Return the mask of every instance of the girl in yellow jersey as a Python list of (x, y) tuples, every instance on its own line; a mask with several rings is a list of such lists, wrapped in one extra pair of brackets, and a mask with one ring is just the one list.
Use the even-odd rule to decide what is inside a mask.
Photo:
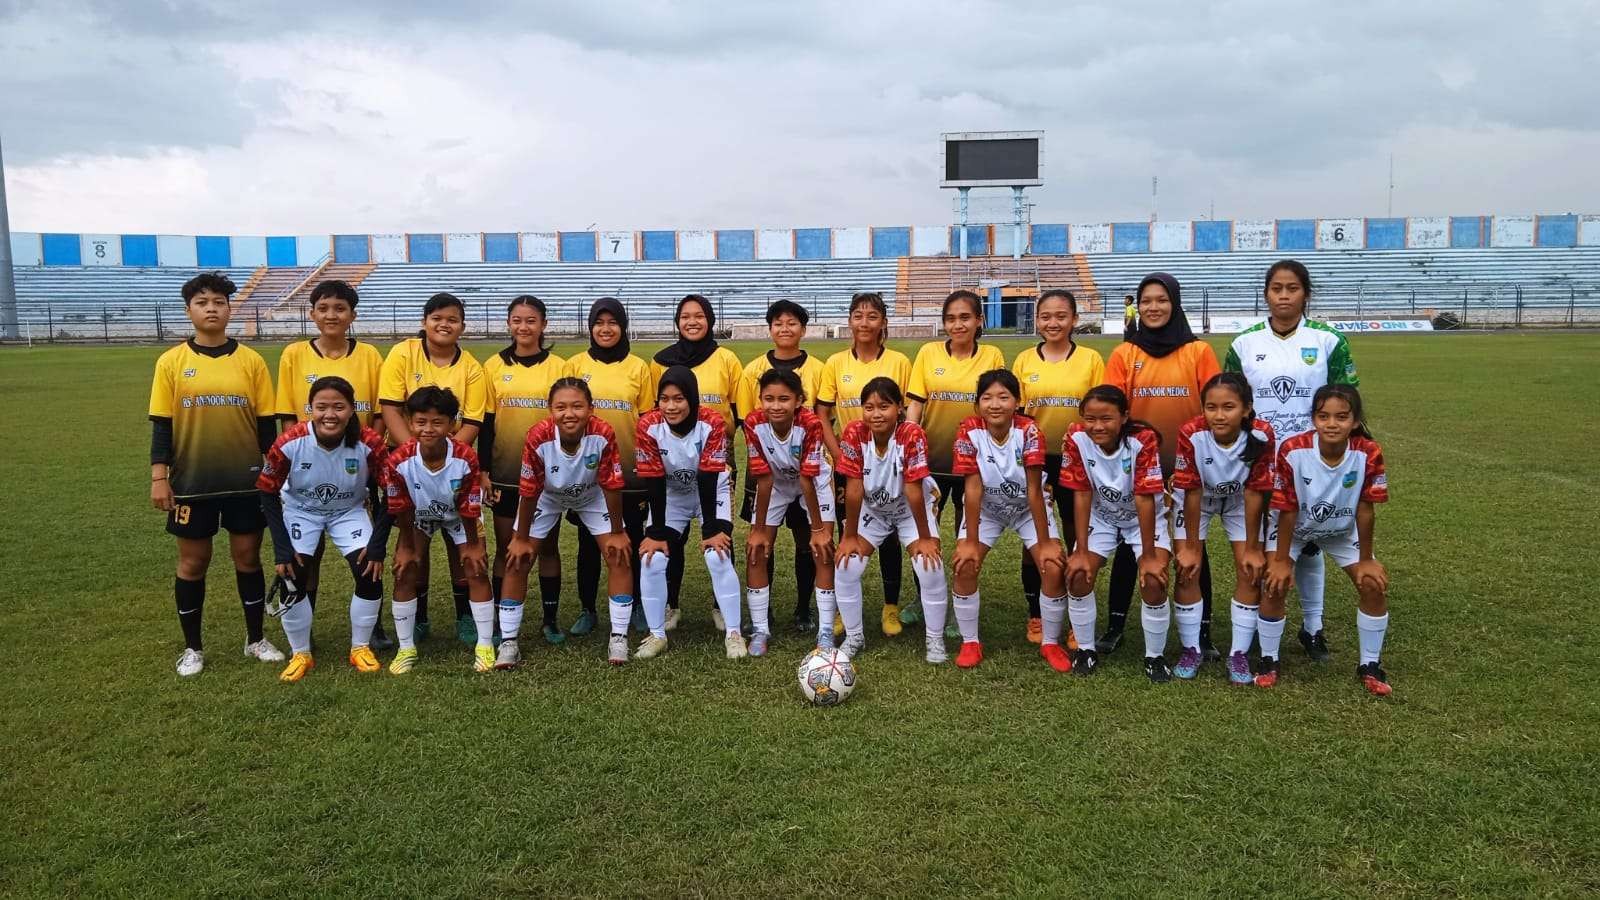
[[(512, 538), (517, 508), (522, 453), (528, 430), (550, 416), (548, 398), (552, 385), (565, 374), (566, 362), (549, 351), (544, 342), (547, 319), (545, 303), (531, 295), (519, 295), (507, 306), (507, 327), (513, 343), (485, 361), (486, 412), (477, 442), (481, 469), (489, 474), (490, 485), (485, 497), (493, 510), (497, 550), (492, 569), (494, 595), (502, 607), (514, 606), (518, 621), (525, 597), (507, 597), (500, 589), (506, 566), (505, 551)], [(554, 624), (562, 584), (558, 541), (549, 539), (540, 545), (539, 580), (545, 639), (551, 643), (560, 643), (565, 637)]]
[[(1021, 351), (1010, 367), (1020, 383), (1023, 403), (1020, 411), (1036, 420), (1044, 438), (1046, 487), (1053, 496), (1069, 551), (1073, 533), (1074, 507), (1071, 491), (1058, 485), (1064, 436), (1071, 425), (1081, 420), (1078, 409), (1083, 394), (1104, 380), (1105, 360), (1096, 350), (1076, 344), (1072, 337), (1078, 319), (1075, 295), (1064, 289), (1046, 290), (1037, 301), (1034, 327), (1043, 340), (1035, 347)], [(1022, 555), (1021, 578), (1029, 609), (1027, 639), (1036, 644), (1042, 640), (1042, 623), (1039, 603), (1041, 576), (1030, 553)]]
[[(477, 360), (458, 343), (465, 330), (465, 305), (449, 292), (432, 295), (423, 307), (422, 328), (417, 337), (404, 340), (391, 349), (381, 370), (378, 398), (390, 446), (399, 447), (412, 437), (404, 404), (412, 392), (427, 385), (448, 388), (461, 406), (453, 430), (454, 439), (469, 446), (476, 440), (485, 412), (486, 396), (483, 371)], [(457, 638), (470, 647), (476, 645), (476, 632), (469, 602), (467, 582), (455, 544), (445, 541), (456, 611)], [(419, 549), (418, 595), (415, 633), (418, 640), (427, 638), (431, 629), (428, 616), (429, 546), (425, 541)]]
[[(875, 377), (888, 377), (898, 388), (908, 384), (912, 362), (903, 354), (885, 347), (888, 313), (881, 295), (870, 291), (852, 296), (848, 314), (852, 337), (851, 349), (836, 352), (827, 360), (816, 394), (816, 410), (824, 424), (823, 437), (831, 458), (837, 463), (840, 457), (839, 435), (853, 422), (861, 419), (862, 389)], [(885, 540), (877, 550), (882, 576), (884, 605), (881, 620), (883, 633), (887, 636), (897, 636), (902, 630), (898, 601), (901, 594), (903, 557), (901, 544), (894, 540)], [(836, 497), (844, 497), (845, 479), (836, 472)]]
[[(646, 486), (636, 474), (635, 443), (638, 416), (654, 406), (655, 389), (650, 364), (630, 352), (627, 311), (616, 298), (607, 297), (596, 300), (588, 314), (589, 348), (567, 360), (566, 374), (587, 382), (592, 398), (593, 414), (613, 427), (625, 480), (621, 496), (625, 530), (634, 549), (642, 542), (648, 507)], [(601, 573), (601, 550), (593, 534), (579, 522), (578, 529), (577, 591), (584, 609), (569, 632), (576, 636), (587, 635), (598, 623), (596, 603)], [(638, 592), (638, 555), (632, 554), (634, 597)], [(546, 607), (546, 629), (554, 626), (555, 608)]]
[[(688, 294), (680, 300), (675, 315), (678, 340), (655, 354), (651, 368), (649, 392), (652, 397), (662, 374), (671, 366), (683, 366), (694, 371), (700, 391), (700, 407), (713, 410), (722, 417), (728, 428), (728, 446), (732, 449), (739, 424), (750, 410), (740, 408), (739, 397), (744, 379), (744, 365), (731, 350), (721, 347), (714, 336), (715, 313), (709, 300), (700, 294)], [(670, 598), (666, 624), (667, 630), (675, 629), (679, 620), (678, 598), (675, 591)], [(730, 453), (728, 462), (730, 482), (737, 479), (736, 454)], [(719, 631), (726, 631), (720, 610), (713, 605), (713, 620)]]

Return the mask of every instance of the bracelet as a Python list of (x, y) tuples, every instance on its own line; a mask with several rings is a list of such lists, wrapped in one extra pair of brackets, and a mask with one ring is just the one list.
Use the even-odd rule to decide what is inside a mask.
[(158, 481), (168, 480), (168, 476), (164, 475), (160, 476), (152, 476), (152, 483)]

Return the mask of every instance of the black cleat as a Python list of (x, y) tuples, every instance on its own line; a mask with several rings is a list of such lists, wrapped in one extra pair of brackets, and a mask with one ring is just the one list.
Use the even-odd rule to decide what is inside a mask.
[(1299, 640), (1308, 656), (1315, 662), (1327, 662), (1332, 658), (1324, 635), (1324, 631), (1320, 630), (1313, 635), (1302, 629), (1298, 634)]
[(1122, 643), (1124, 631), (1122, 627), (1110, 627), (1096, 640), (1094, 649), (1098, 654), (1107, 655), (1113, 653)]
[(1202, 629), (1199, 639), (1199, 647), (1204, 662), (1216, 662), (1222, 660), (1223, 656), (1212, 641), (1209, 629)]
[(384, 632), (381, 621), (375, 623), (369, 643), (371, 650), (385, 652), (396, 649), (397, 643)]
[(1098, 670), (1098, 653), (1095, 649), (1080, 648), (1074, 655), (1072, 662), (1072, 670), (1075, 675), (1086, 677), (1093, 675)]
[(1152, 683), (1168, 683), (1172, 677), (1169, 666), (1162, 655), (1151, 657), (1145, 657), (1144, 662), (1145, 673)]

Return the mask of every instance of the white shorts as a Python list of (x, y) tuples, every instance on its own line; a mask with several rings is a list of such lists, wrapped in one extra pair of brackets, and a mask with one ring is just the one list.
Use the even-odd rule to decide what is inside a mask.
[[(1025, 549), (1031, 549), (1039, 541), (1031, 511), (1025, 508), (1008, 521), (991, 518), (987, 510), (980, 510), (978, 539), (984, 546), (992, 548), (1003, 533), (1008, 530), (1016, 532), (1021, 539)], [(1059, 541), (1060, 535), (1053, 505), (1047, 498), (1045, 508), (1049, 539)], [(963, 513), (959, 518), (957, 540), (966, 540), (967, 516)]]
[[(549, 500), (550, 493), (541, 494), (535, 509), (529, 536), (538, 539), (544, 539), (556, 528), (561, 520), (569, 511), (574, 512), (591, 535), (598, 536), (611, 533), (613, 529), (611, 516), (607, 507), (603, 492), (597, 491), (591, 494), (588, 502), (579, 507), (570, 507), (557, 504)], [(513, 527), (521, 526), (518, 520)]]
[[(857, 534), (875, 548), (880, 546), (891, 534), (897, 534), (902, 545), (908, 545), (919, 539), (917, 525), (906, 504), (902, 499), (900, 515), (892, 517), (863, 503), (858, 512)], [(924, 496), (925, 513), (931, 536), (938, 537), (938, 522), (935, 513), (936, 491), (925, 491)]]
[[(775, 477), (766, 513), (765, 525), (775, 527), (783, 524), (788, 506), (799, 500), (801, 509), (809, 516), (809, 509), (803, 500), (799, 480), (781, 481)], [(832, 471), (825, 467), (820, 474), (813, 479), (815, 486), (822, 522), (831, 523), (836, 521), (834, 509), (834, 483)]]
[(289, 532), (293, 548), (296, 553), (309, 556), (315, 552), (324, 534), (337, 547), (341, 556), (364, 549), (371, 537), (373, 525), (365, 507), (359, 506), (332, 516), (306, 513), (286, 504), (283, 508), (284, 523)]
[[(1230, 542), (1242, 542), (1247, 539), (1244, 521), (1244, 496), (1222, 497), (1203, 497), (1201, 506), (1202, 512), (1198, 527), (1198, 539), (1203, 542), (1208, 536), (1210, 523), (1214, 517), (1220, 519)], [(1173, 539), (1190, 539), (1188, 524), (1185, 520), (1185, 502), (1187, 490), (1175, 487), (1172, 498)]]
[[(705, 522), (700, 505), (700, 499), (697, 492), (673, 490), (669, 488), (666, 494), (665, 525), (683, 535), (689, 523), (697, 519)], [(712, 519), (732, 522), (732, 484), (730, 475), (726, 470), (718, 474), (716, 493), (716, 507)], [(647, 516), (647, 525), (656, 524)]]
[[(1313, 544), (1343, 569), (1360, 561), (1359, 534), (1354, 528), (1347, 532), (1313, 537), (1294, 537), (1290, 547), (1290, 558), (1297, 561), (1304, 552), (1306, 547)], [(1269, 513), (1265, 549), (1269, 557), (1276, 551), (1278, 531), (1279, 511), (1273, 510)]]
[(435, 519), (421, 519), (415, 520), (415, 528), (431, 539), (433, 534), (442, 532), (453, 545), (460, 546), (468, 542), (463, 520), (459, 516), (455, 516), (448, 519), (439, 520)]
[[(1107, 522), (1091, 513), (1087, 533), (1087, 551), (1104, 559), (1112, 557), (1119, 543), (1126, 543), (1131, 547), (1136, 559), (1142, 556), (1142, 539), (1138, 520), (1119, 525)], [(1153, 546), (1170, 552), (1172, 547), (1164, 496), (1158, 498)]]

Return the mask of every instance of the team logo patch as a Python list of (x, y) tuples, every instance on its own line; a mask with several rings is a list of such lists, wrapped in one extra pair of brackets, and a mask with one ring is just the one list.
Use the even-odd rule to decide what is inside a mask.
[(935, 367), (934, 373), (936, 376), (940, 376), (944, 375), (946, 371), (944, 367)]
[(332, 501), (337, 496), (338, 490), (336, 485), (329, 483), (320, 483), (311, 492), (313, 497), (324, 505)]
[(346, 473), (354, 475), (358, 472), (358, 467), (359, 463), (357, 459), (353, 458), (348, 458), (344, 460), (344, 468)]
[(1107, 486), (1102, 486), (1097, 489), (1100, 496), (1109, 503), (1116, 504), (1122, 502), (1123, 498), (1123, 493), (1115, 488)]
[(1019, 499), (1026, 496), (1026, 490), (1022, 485), (1008, 480), (1002, 483), (1000, 487), (1000, 492), (1007, 498), (1013, 500)]
[(1335, 507), (1331, 503), (1324, 501), (1319, 501), (1311, 507), (1310, 512), (1313, 519), (1319, 523), (1324, 522), (1335, 512)]
[(1357, 473), (1353, 471), (1344, 474), (1342, 482), (1344, 488), (1348, 488), (1353, 487), (1357, 481)]
[(1304, 363), (1308, 365), (1312, 365), (1316, 363), (1319, 351), (1317, 347), (1303, 347), (1301, 350), (1301, 357)]
[(308, 384), (313, 383), (317, 380), (318, 376), (314, 373), (310, 373), (305, 376), (305, 379)]
[(456, 478), (452, 478), (450, 481), (450, 487), (452, 491), (458, 490), (461, 484), (461, 479)]
[[(1279, 376), (1272, 379), (1270, 383), (1271, 394), (1280, 402), (1286, 401), (1293, 396), (1296, 385), (1295, 379), (1287, 376)], [(1310, 350), (1315, 355), (1315, 347)]]
[(875, 488), (868, 494), (867, 499), (868, 505), (881, 509), (890, 506), (896, 498), (885, 489), (881, 488)]
[(843, 375), (841, 379), (843, 383), (851, 383), (853, 379), (852, 375), (847, 373)]
[(1241, 484), (1236, 480), (1229, 480), (1218, 484), (1213, 487), (1212, 491), (1215, 495), (1222, 496), (1230, 496), (1237, 495), (1241, 489)]
[(584, 461), (585, 468), (592, 470), (597, 469), (599, 461), (599, 454), (590, 454), (585, 456)]
[(1124, 473), (1131, 473), (1132, 469), (1132, 460), (1125, 458), (1122, 461), (1122, 468)]
[(670, 472), (668, 476), (670, 480), (676, 484), (687, 487), (693, 485), (696, 481), (696, 472), (686, 469), (680, 469)]

